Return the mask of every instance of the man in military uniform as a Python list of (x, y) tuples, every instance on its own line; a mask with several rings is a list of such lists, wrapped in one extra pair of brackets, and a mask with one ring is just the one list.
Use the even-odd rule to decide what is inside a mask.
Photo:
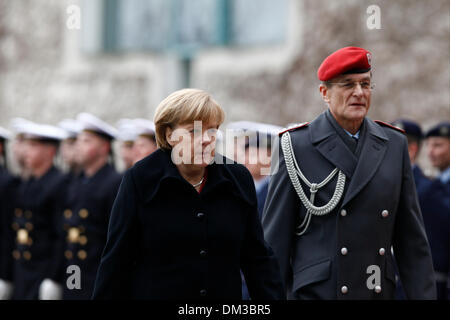
[(136, 155), (135, 157), (134, 143), (137, 137), (136, 128), (133, 119), (124, 118), (119, 120), (116, 125), (118, 128), (118, 134), (117, 139), (119, 142), (119, 156), (123, 164), (125, 170), (131, 168), (135, 162)]
[(408, 299), (435, 299), (436, 289), (432, 274), (432, 260), (414, 185), (405, 136), (399, 129), (381, 122), (375, 122), (366, 117), (370, 106), (372, 89), (371, 53), (363, 48), (345, 47), (325, 58), (318, 71), (319, 89), (328, 109), (313, 121), (281, 132), (279, 164), (272, 161), (273, 171), (263, 216), (263, 224), (266, 239), (278, 257), (282, 274), (291, 299), (393, 299), (395, 291), (395, 276), (391, 251), (393, 245), (400, 276)]
[(424, 136), (421, 128), (418, 123), (410, 120), (404, 119), (397, 119), (391, 124), (405, 131), (405, 133), (408, 143), (408, 152), (411, 163), (416, 189), (419, 196), (422, 189), (426, 187), (431, 181), (426, 177), (421, 169), (417, 163), (417, 160), (422, 147), (422, 144)]
[[(108, 162), (111, 153), (112, 141), (117, 135), (116, 129), (91, 114), (83, 113), (76, 118), (82, 124), (82, 130), (77, 138), (77, 147), (78, 161), (82, 167), (82, 172), (69, 187), (62, 228), (66, 231), (66, 243), (64, 253), (65, 264), (62, 271), (65, 275), (65, 282), (63, 300), (85, 300), (90, 299), (93, 289), (97, 270), (106, 239), (110, 212), (120, 183), (121, 177)], [(78, 266), (81, 272), (81, 288), (76, 286), (76, 281), (69, 279), (72, 273), (67, 273), (67, 267), (72, 265)]]
[(12, 258), (11, 254), (13, 245), (13, 234), (11, 227), (14, 206), (15, 196), (15, 189), (17, 186), (19, 181), (10, 174), (9, 173), (6, 168), (6, 141), (10, 139), (11, 134), (5, 129), (0, 127), (0, 209), (0, 300), (10, 299), (12, 292)]
[(425, 227), (430, 244), (433, 260), (437, 290), (437, 297), (441, 300), (450, 300), (450, 122), (442, 122), (431, 128), (426, 134), (426, 141), (428, 157), (433, 166), (439, 170), (439, 174), (422, 192), (420, 196)]
[(70, 180), (74, 178), (79, 174), (80, 170), (80, 166), (77, 161), (76, 148), (76, 138), (78, 134), (81, 130), (81, 126), (76, 120), (70, 119), (64, 119), (58, 123), (58, 126), (66, 132), (67, 136), (61, 143), (60, 149), (61, 157), (66, 168), (67, 175)]
[(18, 187), (17, 200), (12, 225), (15, 235), (14, 249), (12, 253), (14, 259), (13, 272), (13, 282), (14, 288), (13, 299), (25, 300), (38, 299), (58, 299), (61, 295), (60, 279), (58, 275), (58, 261), (62, 248), (62, 235), (60, 229), (63, 193), (65, 182), (64, 175), (54, 167), (53, 162), (57, 152), (59, 141), (65, 137), (64, 132), (58, 128), (51, 126), (28, 123), (24, 129), (24, 156), (26, 169), (29, 173), (29, 178)]

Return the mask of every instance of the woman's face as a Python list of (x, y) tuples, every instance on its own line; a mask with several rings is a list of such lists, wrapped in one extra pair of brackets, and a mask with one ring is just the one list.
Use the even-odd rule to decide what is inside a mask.
[(175, 164), (190, 164), (205, 167), (213, 161), (215, 153), (216, 139), (217, 131), (220, 125), (216, 122), (212, 121), (205, 123), (200, 120), (191, 123), (179, 124), (172, 130), (168, 128), (166, 135), (167, 141), (172, 145), (172, 159)]

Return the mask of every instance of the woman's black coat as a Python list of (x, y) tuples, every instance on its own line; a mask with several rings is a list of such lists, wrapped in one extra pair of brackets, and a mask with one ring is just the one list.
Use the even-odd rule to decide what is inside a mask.
[[(245, 167), (221, 156), (217, 156), (215, 163), (208, 166), (206, 184), (200, 194), (181, 176), (172, 161), (170, 151), (157, 150), (153, 154), (139, 162), (125, 174), (111, 213), (107, 241), (97, 275), (93, 299), (123, 298), (146, 299), (241, 299), (241, 284), (240, 269), (243, 270), (252, 299), (284, 299), (285, 295), (278, 264), (271, 248), (266, 244), (258, 217), (254, 184), (250, 174)], [(232, 164), (219, 164), (227, 161)]]

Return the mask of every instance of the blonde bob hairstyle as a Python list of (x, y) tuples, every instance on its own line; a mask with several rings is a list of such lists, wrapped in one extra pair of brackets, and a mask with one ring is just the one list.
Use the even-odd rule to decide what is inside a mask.
[(177, 125), (181, 125), (201, 120), (203, 124), (212, 123), (222, 124), (225, 118), (225, 113), (218, 103), (205, 91), (197, 89), (182, 89), (172, 93), (159, 104), (155, 112), (154, 120), (156, 135), (156, 140), (158, 147), (168, 150), (172, 149), (166, 138), (166, 132), (167, 128), (174, 129)]

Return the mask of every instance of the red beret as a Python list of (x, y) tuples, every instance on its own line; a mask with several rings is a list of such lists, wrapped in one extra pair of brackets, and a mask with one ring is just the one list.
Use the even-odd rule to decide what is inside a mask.
[(371, 67), (371, 53), (363, 48), (355, 47), (345, 47), (334, 52), (325, 59), (320, 66), (317, 73), (319, 80), (323, 81), (327, 81), (341, 74), (350, 73), (362, 73), (370, 71)]

